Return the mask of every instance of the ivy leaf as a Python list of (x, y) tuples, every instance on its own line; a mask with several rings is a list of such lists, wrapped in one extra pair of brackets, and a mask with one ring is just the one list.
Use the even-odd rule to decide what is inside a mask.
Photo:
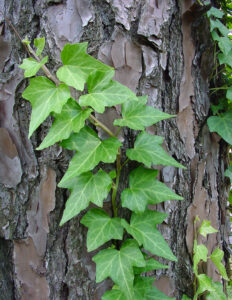
[(134, 290), (135, 292), (135, 300), (175, 300), (175, 298), (171, 298), (167, 296), (156, 288), (156, 287), (152, 285), (154, 281), (154, 278), (148, 277), (137, 277), (135, 280)]
[(63, 49), (61, 53), (61, 58), (64, 66), (60, 67), (56, 73), (59, 80), (62, 81), (68, 85), (73, 87), (78, 90), (83, 91), (86, 82), (89, 75), (97, 70), (100, 70), (104, 72), (110, 72), (111, 75), (114, 70), (110, 67), (105, 65), (99, 61), (95, 59), (86, 53), (87, 49), (87, 43), (79, 43), (77, 44), (66, 44)]
[(93, 260), (96, 264), (96, 283), (100, 282), (106, 278), (109, 277), (118, 285), (120, 289), (125, 295), (127, 300), (134, 300), (133, 281), (134, 281), (133, 266), (141, 267), (145, 266), (145, 262), (142, 254), (135, 240), (126, 240), (123, 244), (120, 250), (113, 249), (109, 249), (103, 250), (93, 257)]
[(104, 211), (100, 209), (94, 208), (87, 212), (83, 218), (81, 219), (81, 223), (87, 227), (88, 227), (87, 242), (87, 247), (89, 252), (94, 250), (106, 242), (112, 239), (117, 239), (122, 240), (123, 234), (123, 228), (121, 225), (121, 220), (118, 218), (110, 218), (108, 214)]
[(224, 266), (221, 262), (223, 258), (224, 254), (224, 252), (218, 248), (216, 248), (210, 256), (210, 258), (216, 266), (218, 269), (220, 273), (225, 280), (229, 280), (229, 278), (228, 278), (226, 270)]
[(101, 207), (103, 206), (103, 201), (107, 196), (109, 191), (109, 187), (113, 183), (110, 177), (105, 171), (100, 170), (95, 174), (90, 173), (92, 172), (87, 172), (79, 176), (74, 178), (63, 185), (59, 184), (59, 188), (60, 187), (68, 188), (71, 192), (66, 204), (62, 219), (60, 223), (60, 226), (77, 215), (83, 210), (88, 207), (90, 202), (91, 202)]
[(156, 179), (157, 173), (159, 173), (155, 170), (147, 169), (141, 166), (131, 172), (129, 179), (129, 184), (130, 188), (126, 189), (122, 192), (122, 206), (128, 208), (133, 211), (138, 212), (144, 212), (148, 204), (157, 204), (164, 201), (172, 199), (183, 200), (183, 198), (171, 191), (167, 186)]
[(57, 142), (68, 138), (72, 132), (79, 132), (81, 128), (83, 128), (85, 124), (85, 120), (88, 118), (92, 111), (92, 110), (88, 108), (83, 110), (76, 101), (71, 98), (67, 102), (63, 107), (61, 113), (55, 115), (55, 119), (52, 125), (48, 134), (45, 138), (41, 144), (36, 150), (40, 150), (49, 147)]
[(146, 265), (145, 267), (135, 267), (134, 270), (135, 274), (139, 274), (150, 271), (160, 269), (168, 269), (169, 267), (169, 266), (161, 264), (161, 263), (152, 258), (148, 258), (150, 259), (145, 259)]
[(215, 291), (215, 289), (212, 284), (212, 278), (210, 278), (206, 275), (205, 274), (201, 274), (197, 276), (198, 281), (199, 285), (198, 289), (194, 296), (194, 299), (192, 300), (196, 300), (198, 299), (198, 295), (199, 295), (206, 291), (213, 292)]
[(219, 282), (214, 282), (212, 281), (211, 283), (214, 289), (214, 291), (212, 291), (206, 296), (206, 300), (216, 300), (214, 299), (221, 300), (227, 300), (231, 298), (227, 298), (223, 291), (223, 287), (221, 283)]
[(157, 224), (167, 216), (156, 211), (147, 211), (142, 214), (137, 214), (133, 213), (130, 222), (130, 226), (123, 218), (121, 221), (122, 226), (126, 229), (126, 231), (134, 237), (141, 246), (142, 244), (144, 248), (154, 254), (173, 261), (177, 261), (176, 257), (173, 254), (164, 238), (156, 228), (156, 224)]
[(29, 130), (29, 137), (47, 117), (51, 112), (60, 113), (64, 104), (65, 104), (70, 97), (70, 92), (68, 87), (64, 84), (60, 84), (58, 87), (47, 78), (43, 76), (30, 79), (30, 84), (25, 90), (22, 95), (25, 99), (30, 101), (32, 106), (32, 110), (31, 119)]
[(220, 37), (218, 44), (222, 52), (226, 55), (230, 54), (229, 53), (232, 49), (232, 41), (227, 37)]
[(121, 146), (121, 142), (117, 138), (112, 137), (103, 141), (100, 140), (97, 135), (92, 129), (88, 127), (84, 127), (77, 133), (72, 134), (69, 139), (63, 141), (61, 144), (64, 148), (71, 150), (76, 150), (78, 151), (74, 156), (71, 161), (68, 169), (58, 186), (62, 186), (72, 178), (92, 169), (101, 161), (105, 163), (111, 163), (115, 161), (118, 152), (118, 148)]
[(161, 145), (163, 142), (164, 138), (163, 138), (159, 136), (154, 136), (149, 134), (145, 132), (141, 132), (137, 137), (133, 149), (128, 149), (126, 153), (130, 160), (135, 160), (144, 164), (148, 167), (150, 168), (152, 164), (157, 165), (161, 164), (162, 165), (175, 166), (181, 168), (186, 168), (180, 164), (165, 152)]
[(214, 7), (211, 7), (210, 10), (207, 11), (207, 16), (209, 17), (213, 16), (217, 18), (222, 18), (224, 16), (224, 12)]
[[(105, 85), (105, 73), (99, 71), (90, 75), (87, 81), (88, 94), (81, 96), (79, 100), (80, 105), (85, 106), (90, 106), (99, 113), (104, 113), (105, 107), (109, 107), (117, 105), (127, 101), (128, 98), (133, 98), (137, 100), (136, 96), (130, 89), (116, 81), (112, 80), (108, 81)], [(102, 79), (104, 82), (103, 84), (101, 83)]]
[(203, 220), (199, 229), (199, 233), (203, 236), (205, 237), (209, 234), (215, 233), (219, 231), (217, 230), (211, 226), (211, 222), (207, 220)]
[(48, 56), (46, 56), (39, 62), (33, 58), (29, 58), (23, 59), (23, 63), (18, 67), (25, 70), (24, 75), (25, 78), (31, 77), (35, 75), (44, 64), (47, 63), (48, 59)]
[(230, 178), (230, 182), (232, 182), (232, 166), (229, 166), (227, 170), (225, 171), (224, 176), (226, 176)]
[(226, 96), (228, 100), (229, 99), (231, 102), (232, 100), (232, 87), (229, 87), (227, 90)]
[(118, 289), (113, 289), (109, 291), (106, 291), (102, 298), (102, 300), (127, 300), (127, 299), (123, 293)]
[(205, 263), (207, 261), (208, 251), (208, 249), (203, 245), (198, 245), (196, 240), (194, 240), (194, 247), (193, 252), (194, 250), (193, 263), (193, 269), (195, 274), (197, 275), (198, 273), (198, 264), (202, 259)]
[(207, 123), (209, 127), (210, 132), (217, 132), (227, 143), (232, 144), (232, 111), (229, 111), (224, 114), (220, 116), (212, 116), (207, 119)]
[(232, 49), (227, 55), (224, 53), (219, 53), (218, 56), (219, 62), (222, 66), (222, 64), (226, 64), (231, 67), (232, 67), (232, 59), (231, 61), (232, 53)]
[(43, 36), (42, 38), (38, 38), (34, 39), (34, 44), (37, 49), (36, 54), (38, 56), (40, 56), (44, 48), (45, 44), (45, 39)]
[(181, 299), (182, 300), (191, 300), (188, 296), (184, 294)]
[(126, 126), (132, 129), (137, 130), (144, 130), (146, 126), (147, 127), (152, 125), (162, 120), (170, 118), (175, 116), (164, 113), (159, 110), (152, 107), (146, 105), (147, 101), (147, 97), (138, 97), (138, 101), (128, 101), (122, 105), (122, 119), (118, 119), (114, 121), (114, 125), (117, 126)]
[(222, 35), (227, 37), (229, 33), (230, 33), (228, 28), (220, 21), (218, 19), (214, 20), (211, 19), (210, 22), (210, 27), (211, 33), (214, 29), (218, 29)]

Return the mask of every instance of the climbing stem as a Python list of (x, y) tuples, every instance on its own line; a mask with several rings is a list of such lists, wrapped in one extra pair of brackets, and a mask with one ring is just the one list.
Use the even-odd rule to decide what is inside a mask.
[(116, 137), (115, 136), (111, 130), (96, 118), (92, 115), (90, 115), (89, 119), (91, 123), (92, 123), (96, 126), (100, 127), (101, 128), (108, 134), (112, 137)]
[(118, 209), (116, 203), (116, 198), (119, 182), (121, 170), (121, 149), (119, 149), (119, 152), (117, 156), (116, 165), (116, 181), (114, 189), (113, 187), (112, 197), (112, 201), (113, 213), (114, 217), (117, 217), (118, 215)]

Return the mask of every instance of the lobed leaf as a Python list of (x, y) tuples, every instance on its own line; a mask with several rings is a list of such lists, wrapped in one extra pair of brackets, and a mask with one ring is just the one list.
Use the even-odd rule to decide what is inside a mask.
[(185, 168), (184, 166), (179, 163), (165, 152), (161, 145), (163, 142), (163, 138), (159, 136), (154, 136), (149, 134), (145, 132), (141, 132), (137, 137), (133, 149), (128, 149), (126, 153), (130, 160), (135, 160), (144, 164), (148, 167), (150, 168), (152, 164), (157, 165), (174, 166), (180, 168)]
[(142, 244), (144, 248), (154, 254), (173, 261), (177, 261), (176, 257), (173, 254), (164, 238), (156, 228), (156, 224), (162, 222), (166, 216), (165, 214), (154, 211), (147, 211), (142, 214), (137, 214), (133, 213), (131, 217), (130, 224), (128, 224), (123, 218), (121, 221), (122, 226), (126, 229), (126, 231), (134, 237), (141, 246)]
[(210, 22), (210, 28), (211, 32), (216, 29), (220, 30), (219, 31), (222, 35), (227, 37), (228, 36), (230, 32), (228, 28), (220, 21), (218, 19), (214, 20), (211, 19)]
[(144, 212), (148, 204), (157, 204), (164, 201), (171, 199), (182, 200), (184, 199), (170, 190), (167, 186), (156, 179), (157, 174), (157, 170), (146, 169), (141, 166), (131, 172), (129, 179), (129, 188), (124, 190), (122, 193), (122, 206), (128, 208), (133, 211), (138, 212)]
[(39, 62), (33, 58), (27, 58), (23, 60), (23, 63), (18, 67), (25, 70), (24, 75), (25, 78), (31, 77), (36, 75), (36, 74), (39, 70), (48, 60), (48, 56), (46, 56)]
[[(87, 80), (88, 94), (81, 96), (79, 100), (80, 105), (85, 106), (90, 106), (100, 113), (104, 113), (105, 107), (109, 107), (117, 105), (125, 102), (128, 98), (132, 98), (137, 101), (137, 97), (130, 89), (116, 81), (110, 79), (114, 76), (114, 72), (105, 74), (105, 72), (98, 71), (91, 74)], [(108, 74), (112, 74), (109, 78)]]
[(57, 86), (47, 78), (43, 76), (30, 79), (30, 83), (28, 87), (24, 91), (22, 95), (25, 99), (30, 101), (32, 106), (32, 111), (30, 124), (29, 131), (29, 137), (47, 117), (51, 112), (60, 113), (64, 104), (65, 104), (70, 97), (70, 90), (65, 84), (61, 84)]
[(121, 222), (119, 218), (110, 218), (108, 214), (104, 211), (100, 209), (94, 208), (93, 208), (85, 214), (85, 216), (81, 219), (81, 223), (87, 227), (88, 227), (87, 242), (87, 248), (89, 252), (94, 250), (105, 243), (106, 242), (112, 239), (117, 239), (122, 240), (123, 234), (123, 227), (122, 227), (120, 222)]
[(224, 254), (224, 252), (218, 248), (216, 248), (210, 256), (210, 258), (216, 266), (218, 269), (220, 273), (225, 280), (229, 280), (229, 278), (228, 278), (226, 270), (224, 266), (221, 261), (222, 261)]
[(164, 265), (152, 258), (146, 259), (145, 257), (146, 266), (144, 267), (134, 267), (134, 270), (135, 274), (139, 274), (150, 271), (160, 269), (168, 269), (169, 267), (168, 265)]
[(110, 177), (106, 172), (100, 170), (95, 175), (90, 172), (85, 173), (70, 180), (64, 185), (59, 184), (58, 186), (68, 188), (71, 192), (66, 204), (63, 214), (62, 221), (61, 219), (60, 225), (62, 225), (66, 222), (74, 217), (80, 213), (80, 212), (88, 207), (90, 202), (91, 202), (101, 207), (103, 206), (103, 201), (107, 196), (112, 183), (112, 179)]
[(39, 56), (40, 56), (45, 46), (45, 39), (43, 36), (42, 38), (38, 38), (34, 39), (34, 44), (37, 49), (36, 51), (36, 55)]
[(211, 226), (211, 222), (207, 220), (203, 220), (199, 229), (199, 233), (203, 236), (205, 237), (209, 234), (215, 233), (219, 231), (217, 230)]
[(207, 16), (209, 17), (213, 16), (217, 18), (222, 18), (224, 16), (224, 12), (214, 7), (211, 7), (207, 12)]
[(59, 80), (62, 81), (68, 85), (73, 87), (78, 90), (83, 91), (84, 87), (89, 75), (97, 70), (107, 73), (108, 71), (111, 75), (113, 71), (114, 72), (112, 68), (104, 64), (87, 54), (86, 55), (87, 47), (87, 43), (79, 43), (77, 44), (66, 44), (63, 49), (61, 53), (61, 59), (64, 65), (58, 69), (57, 73), (56, 73)]
[(121, 143), (117, 138), (112, 137), (103, 141), (100, 140), (97, 135), (93, 130), (88, 127), (84, 127), (77, 133), (72, 134), (70, 138), (62, 142), (61, 145), (65, 148), (78, 151), (74, 156), (71, 161), (68, 169), (61, 181), (59, 186), (63, 186), (72, 178), (79, 175), (92, 169), (101, 161), (107, 163), (111, 163), (115, 161), (117, 153)]
[(214, 281), (211, 282), (213, 289), (214, 287), (214, 291), (210, 291), (210, 293), (206, 296), (206, 300), (216, 300), (214, 299), (221, 300), (228, 300), (231, 298), (227, 298), (223, 291), (223, 285), (219, 282), (212, 282)]
[(101, 250), (98, 254), (93, 257), (93, 260), (96, 264), (96, 283), (100, 282), (106, 278), (109, 277), (118, 285), (121, 291), (125, 296), (127, 300), (134, 300), (133, 282), (134, 280), (133, 266), (141, 267), (145, 266), (145, 262), (142, 254), (135, 240), (126, 240), (123, 244), (120, 250), (111, 249)]
[(220, 116), (212, 116), (207, 119), (207, 123), (209, 127), (210, 132), (216, 132), (228, 143), (232, 145), (232, 111), (229, 111)]
[(230, 51), (227, 55), (224, 53), (219, 53), (218, 56), (219, 62), (222, 66), (222, 64), (226, 64), (231, 67), (232, 67), (232, 59), (231, 61), (232, 54), (232, 50), (230, 50)]
[(210, 278), (206, 275), (205, 274), (201, 274), (197, 276), (198, 281), (199, 285), (197, 290), (194, 296), (193, 300), (197, 300), (199, 295), (206, 291), (213, 292), (215, 291), (215, 289), (212, 284), (212, 278)]
[(194, 247), (193, 252), (194, 250), (193, 261), (193, 269), (195, 274), (198, 275), (198, 265), (201, 260), (204, 260), (202, 261), (207, 262), (208, 250), (205, 245), (198, 245), (196, 240), (194, 240)]
[(132, 129), (137, 130), (144, 130), (146, 126), (147, 127), (152, 125), (162, 120), (170, 118), (175, 116), (164, 113), (150, 106), (146, 106), (147, 98), (148, 97), (138, 97), (138, 101), (129, 101), (125, 102), (122, 106), (122, 119), (117, 119), (114, 121), (114, 125), (117, 126), (126, 126)]
[(55, 119), (47, 135), (41, 144), (36, 150), (40, 150), (50, 146), (57, 142), (68, 138), (72, 132), (78, 132), (85, 126), (85, 121), (89, 116), (91, 114), (92, 110), (88, 108), (83, 110), (79, 105), (74, 99), (70, 98), (66, 104), (64, 105), (62, 110), (60, 114), (55, 114)]

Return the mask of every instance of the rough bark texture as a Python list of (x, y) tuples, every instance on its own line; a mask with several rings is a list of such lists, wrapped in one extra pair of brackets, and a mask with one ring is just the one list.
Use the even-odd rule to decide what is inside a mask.
[[(208, 237), (207, 244), (210, 251), (228, 239), (228, 217), (225, 211), (228, 187), (223, 176), (227, 163), (226, 144), (215, 134), (210, 134), (206, 123), (210, 104), (208, 93), (209, 81), (213, 51), (207, 21), (196, 1), (186, 0), (63, 0), (0, 0), (0, 9), (12, 22), (22, 37), (27, 36), (31, 40), (39, 36), (45, 36), (47, 41), (45, 52), (50, 56), (49, 69), (56, 70), (60, 60), (60, 52), (65, 43), (73, 43), (83, 41), (89, 41), (89, 53), (117, 69), (115, 78), (140, 95), (149, 94), (149, 104), (168, 113), (177, 114), (177, 118), (162, 122), (158, 125), (151, 127), (149, 131), (165, 137), (165, 149), (176, 159), (187, 167), (186, 171), (170, 167), (163, 168), (160, 173), (160, 179), (185, 198), (184, 202), (171, 201), (157, 207), (162, 211), (169, 213), (169, 218), (161, 227), (162, 233), (171, 246), (178, 259), (177, 263), (170, 263), (170, 270), (158, 271), (156, 285), (166, 294), (180, 299), (183, 292), (192, 297), (192, 278), (193, 219), (197, 214), (202, 219), (208, 219), (219, 232)], [(17, 67), (26, 56), (25, 49), (0, 15), (0, 163), (0, 299), (45, 300), (100, 299), (105, 290), (113, 285), (109, 279), (99, 284), (95, 284), (95, 267), (91, 260), (94, 253), (86, 253), (86, 229), (79, 223), (80, 217), (77, 217), (61, 228), (58, 226), (68, 193), (56, 187), (68, 164), (71, 154), (63, 151), (57, 144), (43, 151), (34, 150), (45, 136), (51, 124), (50, 118), (32, 136), (31, 140), (27, 139), (31, 105), (20, 96), (27, 83), (23, 78), (23, 72)], [(101, 118), (109, 127), (118, 110), (108, 109)], [(123, 137), (125, 146), (132, 146), (136, 133), (125, 129)], [(209, 264), (205, 272), (216, 280), (221, 280), (213, 265)], [(132, 166), (123, 175), (120, 191), (124, 188), (128, 171)]]

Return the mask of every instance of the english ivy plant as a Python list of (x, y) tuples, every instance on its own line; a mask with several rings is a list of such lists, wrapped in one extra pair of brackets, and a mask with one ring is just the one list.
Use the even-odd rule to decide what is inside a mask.
[[(36, 150), (41, 150), (52, 145), (58, 141), (63, 148), (75, 151), (75, 153), (66, 172), (58, 186), (69, 189), (70, 193), (60, 224), (61, 225), (75, 217), (82, 211), (88, 209), (90, 202), (97, 207), (89, 209), (81, 220), (82, 224), (88, 228), (87, 239), (87, 247), (88, 251), (96, 250), (107, 242), (113, 241), (111, 246), (98, 252), (92, 259), (96, 264), (96, 281), (100, 282), (110, 276), (115, 285), (112, 290), (105, 293), (102, 299), (107, 300), (113, 299), (130, 300), (171, 299), (152, 286), (155, 278), (140, 276), (148, 271), (168, 267), (153, 259), (154, 255), (176, 262), (176, 258), (158, 230), (157, 225), (163, 222), (167, 215), (158, 211), (150, 210), (148, 205), (155, 204), (172, 199), (183, 200), (157, 179), (158, 171), (153, 169), (153, 165), (174, 166), (180, 168), (185, 168), (162, 149), (163, 137), (148, 134), (145, 129), (159, 121), (173, 117), (154, 108), (146, 105), (147, 96), (138, 97), (127, 87), (112, 79), (114, 75), (114, 69), (104, 64), (87, 54), (87, 43), (72, 44), (66, 44), (61, 53), (61, 59), (63, 64), (56, 73), (56, 77), (52, 75), (45, 65), (49, 58), (41, 56), (46, 41), (42, 38), (35, 40), (34, 45), (37, 50), (33, 50), (28, 40), (23, 40), (33, 57), (24, 59), (20, 67), (25, 70), (25, 77), (31, 77), (29, 85), (23, 93), (22, 97), (31, 102), (32, 110), (29, 131), (29, 137), (50, 114), (53, 118), (53, 123), (47, 135)], [(122, 143), (114, 133), (95, 117), (94, 112), (103, 113), (106, 107), (110, 107), (121, 104), (122, 117), (114, 121), (115, 126), (121, 127), (125, 126), (133, 130), (140, 130), (133, 147), (126, 150), (127, 159), (123, 158), (121, 154)], [(119, 195), (118, 189), (121, 170), (129, 160), (137, 161), (137, 167), (129, 174), (129, 186)], [(130, 220), (119, 217), (118, 211), (119, 207), (128, 208), (131, 212)], [(104, 210), (104, 201), (108, 196), (112, 200), (112, 216)], [(99, 167), (100, 162), (113, 165), (115, 170), (108, 172)], [(110, 136), (103, 140), (97, 134), (96, 127), (103, 129)], [(78, 100), (71, 96), (70, 87), (82, 93)], [(34, 77), (41, 68), (46, 76)]]

